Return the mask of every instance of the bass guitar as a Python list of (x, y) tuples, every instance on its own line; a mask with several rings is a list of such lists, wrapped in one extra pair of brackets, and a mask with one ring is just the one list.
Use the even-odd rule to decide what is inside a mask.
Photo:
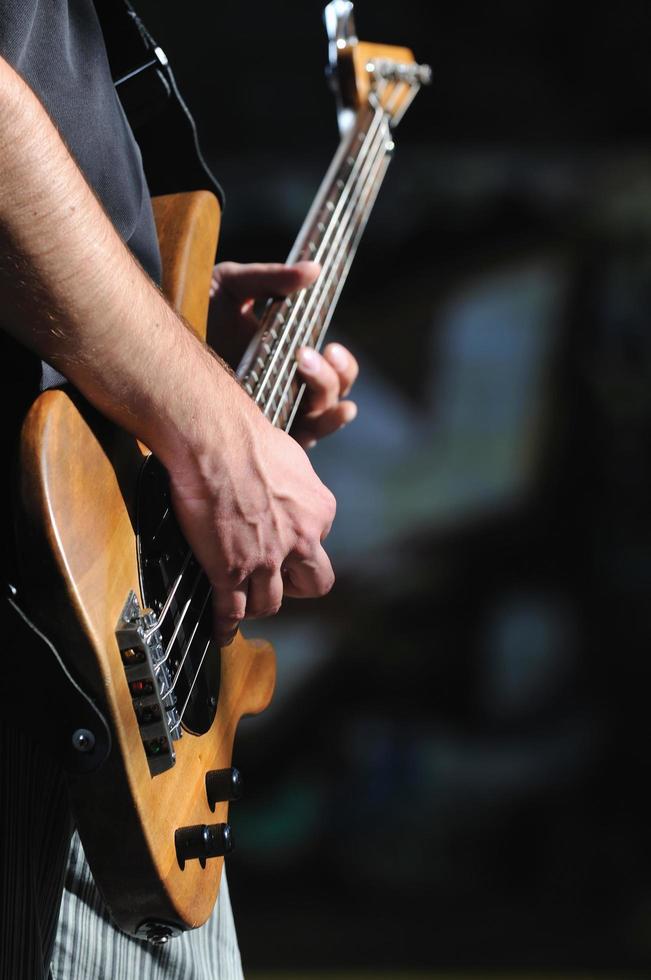
[[(243, 714), (261, 712), (271, 699), (275, 676), (274, 653), (267, 643), (237, 636), (231, 646), (220, 650), (212, 638), (210, 584), (181, 534), (172, 512), (165, 470), (135, 439), (106, 421), (73, 392), (64, 388), (45, 392), (29, 407), (20, 436), (18, 541), (22, 564), (21, 596), (28, 596), (22, 611), (58, 658), (85, 709), (62, 723), (68, 726), (69, 782), (76, 822), (95, 880), (118, 927), (157, 944), (207, 921), (217, 897), (224, 856), (232, 846), (227, 805), (241, 793), (240, 777), (230, 762), (236, 727)], [(288, 259), (313, 259), (323, 266), (317, 283), (286, 300), (270, 302), (237, 374), (243, 387), (274, 425), (290, 429), (304, 390), (296, 373), (296, 352), (301, 345), (321, 345), (393, 151), (393, 131), (422, 83), (429, 81), (429, 68), (417, 65), (409, 49), (357, 42), (350, 3), (336, 0), (324, 12), (330, 40), (331, 77), (337, 93), (341, 142)], [(163, 262), (163, 289), (174, 306), (200, 336), (205, 336), (210, 281), (220, 222), (219, 206), (213, 194), (202, 192), (153, 199)]]

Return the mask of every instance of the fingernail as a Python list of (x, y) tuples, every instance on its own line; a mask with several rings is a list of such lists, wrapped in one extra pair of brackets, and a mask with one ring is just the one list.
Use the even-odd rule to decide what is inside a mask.
[(346, 418), (343, 424), (344, 426), (352, 422), (356, 418), (358, 413), (358, 409), (356, 403), (351, 402), (347, 405)]
[(328, 352), (329, 358), (336, 368), (343, 370), (348, 366), (348, 357), (346, 351), (341, 345), (334, 343), (329, 346)]
[(318, 275), (321, 271), (321, 265), (318, 263), (311, 260), (303, 260), (295, 263), (295, 268), (301, 269), (309, 275)]
[(299, 352), (298, 357), (298, 361), (301, 368), (308, 373), (312, 373), (316, 371), (318, 366), (318, 356), (314, 350), (310, 348), (302, 348)]

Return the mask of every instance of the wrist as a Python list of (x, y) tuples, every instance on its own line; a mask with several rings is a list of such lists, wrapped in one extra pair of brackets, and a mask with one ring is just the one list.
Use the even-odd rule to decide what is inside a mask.
[(194, 350), (184, 363), (180, 356), (180, 368), (184, 377), (172, 398), (166, 398), (153, 427), (153, 434), (148, 445), (165, 466), (176, 485), (188, 487), (215, 479), (215, 469), (223, 467), (250, 450), (261, 424), (268, 424), (257, 407), (243, 389), (226, 365), (203, 345), (192, 338)]

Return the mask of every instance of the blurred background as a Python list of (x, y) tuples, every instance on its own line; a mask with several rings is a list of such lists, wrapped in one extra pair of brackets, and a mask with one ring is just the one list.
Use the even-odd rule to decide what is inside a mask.
[[(651, 970), (650, 722), (651, 556), (651, 140), (651, 7), (647, 1), (587, 6), (505, 0), (492, 3), (359, 0), (355, 8), (360, 38), (407, 45), (434, 68), (434, 86), (420, 93), (396, 134), (397, 151), (330, 333), (354, 349), (362, 365), (357, 422), (313, 451), (314, 465), (340, 501), (330, 549), (339, 576), (335, 590), (319, 603), (287, 603), (279, 619), (260, 628), (278, 647), (278, 687), (271, 709), (242, 725), (235, 758), (247, 782), (246, 798), (231, 809), (238, 847), (229, 863), (229, 880), (247, 976), (326, 971), (371, 976), (503, 971), (623, 975)], [(333, 100), (323, 77), (326, 49), (317, 0), (204, 4), (141, 0), (136, 4), (167, 53), (199, 123), (204, 149), (228, 193), (219, 258), (280, 261), (287, 254), (338, 141)]]

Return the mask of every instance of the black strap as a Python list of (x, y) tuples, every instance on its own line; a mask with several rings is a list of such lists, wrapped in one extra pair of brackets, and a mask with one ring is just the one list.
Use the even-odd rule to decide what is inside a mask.
[(202, 153), (194, 120), (178, 89), (174, 75), (165, 55), (128, 0), (94, 0), (104, 36), (116, 89), (142, 152), (144, 169), (151, 193), (155, 195), (188, 190), (208, 189), (215, 192), (223, 208), (224, 193)]
[(0, 621), (2, 625), (5, 654), (3, 661), (3, 689), (5, 693), (1, 710), (3, 717), (13, 722), (57, 760), (66, 771), (80, 775), (96, 771), (108, 757), (111, 747), (111, 733), (103, 713), (71, 674), (53, 643), (34, 623), (22, 604), (15, 586), (9, 585), (0, 607)]

